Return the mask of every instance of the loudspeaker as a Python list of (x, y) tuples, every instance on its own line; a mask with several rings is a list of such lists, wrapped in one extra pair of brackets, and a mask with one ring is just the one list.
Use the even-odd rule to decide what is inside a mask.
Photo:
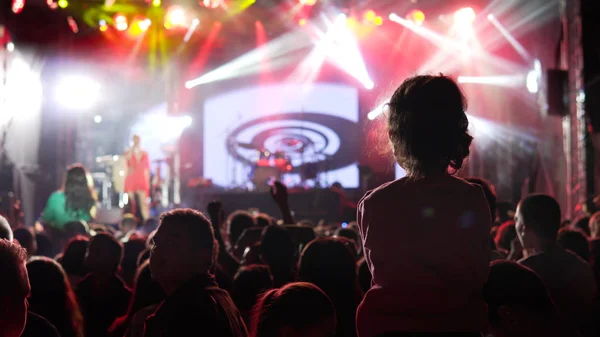
[(568, 71), (556, 69), (547, 69), (547, 93), (548, 111), (549, 115), (564, 116), (568, 115), (569, 111), (568, 106), (569, 101), (568, 96)]

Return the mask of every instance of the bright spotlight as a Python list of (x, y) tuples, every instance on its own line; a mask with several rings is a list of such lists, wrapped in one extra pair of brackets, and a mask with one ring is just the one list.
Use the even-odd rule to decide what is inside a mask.
[(188, 127), (192, 125), (193, 119), (192, 121), (192, 117), (188, 116), (184, 116), (182, 119), (182, 124), (184, 127)]
[(100, 20), (99, 23), (99, 30), (103, 32), (107, 31), (108, 27), (107, 22), (104, 20)]
[(528, 72), (526, 80), (526, 86), (529, 92), (533, 94), (538, 92), (538, 84), (536, 71), (532, 70)]
[(102, 117), (101, 115), (98, 115), (94, 116), (94, 121), (97, 125), (98, 124), (102, 122)]
[[(411, 11), (407, 14), (406, 19), (418, 26), (422, 25), (425, 19), (425, 15), (423, 11), (417, 9)], [(390, 15), (390, 19), (392, 19), (391, 16), (393, 15)]]
[(299, 4), (303, 6), (313, 6), (315, 5), (317, 1), (315, 0), (299, 0)]
[(460, 26), (471, 26), (474, 21), (475, 21), (476, 15), (476, 14), (473, 8), (469, 7), (465, 7), (458, 10), (454, 13), (454, 18), (455, 24), (459, 25)]
[(375, 20), (376, 16), (376, 15), (375, 11), (371, 10), (367, 10), (363, 15), (363, 17), (364, 21), (371, 22)]
[(8, 52), (10, 52), (14, 51), (15, 47), (14, 43), (10, 42), (9, 42), (6, 44), (6, 48)]
[(114, 25), (117, 30), (119, 31), (123, 31), (127, 30), (128, 26), (128, 21), (126, 16), (122, 14), (116, 14), (113, 18)]
[(222, 0), (203, 0), (202, 3), (206, 8), (213, 8), (211, 9), (217, 8), (222, 5)]
[(186, 26), (186, 17), (184, 9), (182, 7), (174, 5), (169, 7), (165, 17), (165, 21), (164, 25), (166, 29), (179, 28)]
[(537, 58), (534, 62), (534, 66), (532, 70), (531, 70), (527, 73), (526, 82), (526, 87), (529, 93), (536, 94), (539, 90), (539, 85), (542, 75), (542, 70), (541, 63)]
[(495, 18), (493, 14), (488, 14), (487, 17), (487, 19), (491, 21), (491, 20), (495, 20), (493, 19)]
[(149, 28), (151, 24), (151, 20), (147, 18), (146, 19), (138, 21), (137, 24), (139, 28), (141, 31), (145, 31)]
[(162, 3), (162, 1), (160, 0), (152, 0), (152, 6), (155, 7), (160, 7)]
[(299, 20), (298, 23), (299, 26), (305, 26), (307, 21), (305, 21), (307, 20), (303, 18)]
[(364, 82), (364, 84), (365, 88), (369, 90), (373, 89), (375, 85), (373, 81), (372, 80), (368, 80)]
[(18, 14), (22, 11), (25, 5), (25, 0), (13, 0), (12, 3), (12, 9), (13, 13)]
[(393, 13), (392, 12), (389, 16), (389, 19), (392, 21), (396, 22), (400, 21), (398, 19), (400, 18), (397, 14)]
[(57, 4), (58, 4), (59, 7), (63, 9), (67, 8), (69, 3), (68, 2), (67, 0), (58, 0)]
[(75, 110), (83, 110), (91, 108), (96, 104), (100, 97), (100, 84), (92, 79), (81, 75), (71, 75), (61, 79), (56, 86), (55, 91), (57, 101), (67, 108)]

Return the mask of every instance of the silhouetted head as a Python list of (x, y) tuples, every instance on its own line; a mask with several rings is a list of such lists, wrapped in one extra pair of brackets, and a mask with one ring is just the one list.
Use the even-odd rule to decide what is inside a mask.
[(35, 257), (28, 262), (27, 266), (31, 287), (31, 295), (29, 299), (30, 310), (42, 316), (50, 321), (58, 330), (62, 336), (72, 336), (83, 331), (83, 318), (79, 309), (77, 301), (66, 274), (62, 267), (52, 259), (45, 257)]
[(239, 210), (234, 212), (229, 216), (227, 221), (230, 244), (233, 246), (237, 243), (237, 241), (245, 229), (249, 228), (255, 225), (254, 219), (249, 212)]
[(260, 227), (266, 227), (273, 224), (273, 221), (270, 215), (263, 213), (259, 213), (255, 218), (256, 225)]
[(9, 223), (8, 222), (4, 217), (0, 215), (0, 239), (4, 239), (12, 242), (13, 240), (13, 233)]
[(295, 264), (297, 253), (296, 245), (289, 231), (284, 227), (277, 225), (272, 225), (264, 228), (261, 238), (261, 254), (266, 263), (271, 266), (287, 266)]
[(516, 230), (523, 247), (526, 248), (534, 248), (541, 249), (546, 246), (555, 244), (561, 221), (561, 211), (558, 202), (551, 196), (540, 194), (533, 194), (523, 199), (518, 205), (516, 215)]
[(336, 232), (335, 236), (338, 237), (342, 237), (348, 239), (352, 241), (355, 247), (355, 250), (356, 256), (359, 256), (361, 252), (361, 245), (362, 247), (360, 236), (356, 230), (349, 228), (339, 228)]
[(32, 256), (36, 254), (37, 245), (34, 233), (30, 228), (20, 227), (15, 229), (13, 233), (15, 241), (16, 239), (22, 247), (26, 249), (28, 256)]
[(483, 288), (483, 294), (488, 307), (488, 315), (494, 337), (543, 336), (541, 328), (548, 325), (552, 320), (557, 318), (554, 305), (543, 282), (535, 272), (528, 268), (516, 263), (504, 260), (499, 260), (491, 263), (490, 271), (487, 282)]
[[(241, 311), (244, 316), (256, 303), (260, 295), (273, 287), (273, 280), (268, 267), (263, 265), (258, 265), (254, 265), (244, 266), (239, 269), (234, 278), (232, 287), (231, 296), (238, 309)], [(246, 323), (250, 323), (248, 319)]]
[(92, 183), (89, 181), (86, 169), (81, 164), (74, 164), (68, 168), (65, 179), (63, 190), (66, 198), (66, 202), (65, 206), (67, 211), (72, 212), (86, 212), (89, 216), (89, 212), (95, 203), (92, 191)]
[(35, 236), (37, 248), (36, 254), (39, 256), (53, 257), (55, 255), (55, 251), (52, 242), (46, 233), (42, 232), (38, 232)]
[(510, 252), (511, 247), (511, 243), (517, 236), (515, 221), (510, 220), (505, 222), (500, 226), (498, 228), (496, 232), (495, 239), (494, 239), (496, 247)]
[(150, 261), (151, 272), (168, 296), (182, 284), (197, 274), (208, 274), (214, 263), (218, 253), (218, 247), (211, 222), (201, 213), (191, 209), (175, 209), (161, 215), (160, 224), (152, 240), (153, 244)]
[(588, 240), (585, 234), (581, 230), (569, 228), (563, 228), (558, 231), (557, 242), (558, 246), (566, 250), (568, 250), (574, 253), (584, 260), (590, 263), (590, 249)]
[(2, 274), (0, 278), (0, 319), (0, 325), (3, 337), (19, 337), (24, 329), (26, 322), (28, 304), (27, 299), (30, 294), (30, 286), (25, 262), (27, 257), (25, 249), (16, 243), (11, 242), (5, 239), (0, 239), (0, 270)]
[(133, 238), (122, 244), (124, 247), (124, 254), (122, 263), (121, 263), (124, 281), (128, 284), (132, 284), (135, 276), (136, 271), (138, 267), (138, 259), (140, 254), (144, 251), (146, 247), (145, 245), (146, 243), (144, 238)]
[(469, 154), (469, 147), (473, 138), (468, 133), (468, 120), (465, 111), (467, 103), (463, 94), (455, 81), (446, 76), (423, 75), (408, 78), (396, 89), (388, 105), (389, 109), (388, 120), (388, 134), (395, 158), (401, 167), (405, 169), (407, 176), (415, 178), (433, 175), (441, 175), (458, 171)]
[(85, 263), (92, 274), (98, 273), (99, 274), (114, 274), (117, 270), (123, 258), (123, 245), (115, 238), (111, 235), (106, 233), (100, 233), (91, 238), (88, 246)]
[(136, 134), (132, 136), (132, 145), (135, 147), (139, 147), (141, 142), (140, 136)]
[(345, 238), (322, 237), (314, 240), (306, 246), (302, 253), (299, 265), (299, 280), (312, 283), (324, 291), (335, 305), (337, 313), (337, 328), (338, 336), (344, 336), (356, 331), (355, 317), (359, 299), (356, 259), (353, 251), (354, 247), (351, 241)]
[(497, 215), (496, 212), (496, 206), (497, 196), (494, 185), (490, 182), (482, 178), (474, 177), (469, 177), (464, 179), (473, 184), (481, 186), (483, 190), (484, 194), (490, 210), (491, 218), (493, 224), (496, 220)]
[(61, 264), (67, 275), (81, 276), (85, 276), (89, 270), (85, 265), (85, 258), (88, 246), (89, 240), (86, 236), (76, 236), (69, 241), (65, 247), (62, 255)]
[(289, 284), (279, 289), (273, 289), (263, 295), (254, 308), (250, 336), (255, 337), (329, 337), (336, 335), (336, 314), (334, 306), (326, 294), (313, 284), (300, 282)]
[(67, 240), (77, 236), (85, 236), (89, 235), (89, 228), (88, 223), (82, 220), (77, 220), (79, 221), (71, 221), (65, 224), (64, 229), (64, 235)]

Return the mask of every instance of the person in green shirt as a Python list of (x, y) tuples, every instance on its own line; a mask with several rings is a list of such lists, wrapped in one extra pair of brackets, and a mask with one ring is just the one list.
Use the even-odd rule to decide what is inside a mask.
[(96, 199), (93, 190), (93, 184), (85, 168), (79, 164), (74, 164), (68, 168), (62, 189), (56, 191), (50, 195), (43, 213), (42, 219), (44, 223), (62, 232), (66, 224), (73, 221), (90, 221), (95, 217), (96, 209)]

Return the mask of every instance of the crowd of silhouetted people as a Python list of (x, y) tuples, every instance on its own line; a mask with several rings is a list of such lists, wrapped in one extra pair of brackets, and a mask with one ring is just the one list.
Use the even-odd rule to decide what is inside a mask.
[(564, 219), (558, 202), (550, 195), (534, 194), (523, 197), (513, 209), (498, 206), (493, 185), (482, 179), (456, 177), (468, 156), (472, 138), (469, 134), (465, 98), (453, 79), (442, 76), (415, 76), (403, 82), (387, 105), (388, 136), (395, 159), (406, 170), (407, 176), (367, 192), (358, 203), (356, 221), (347, 225), (321, 223), (317, 225), (293, 217), (286, 186), (276, 181), (270, 194), (282, 213), (280, 218), (238, 210), (226, 214), (227, 205), (211, 201), (205, 213), (190, 209), (175, 209), (141, 223), (128, 213), (117, 226), (94, 224), (94, 199), (85, 180), (85, 169), (77, 165), (69, 168), (65, 185), (51, 196), (42, 225), (14, 227), (0, 216), (0, 337), (126, 337), (223, 336), (281, 337), (474, 336), (515, 337), (546, 336), (600, 336), (597, 289), (600, 278), (600, 212), (570, 222)]

